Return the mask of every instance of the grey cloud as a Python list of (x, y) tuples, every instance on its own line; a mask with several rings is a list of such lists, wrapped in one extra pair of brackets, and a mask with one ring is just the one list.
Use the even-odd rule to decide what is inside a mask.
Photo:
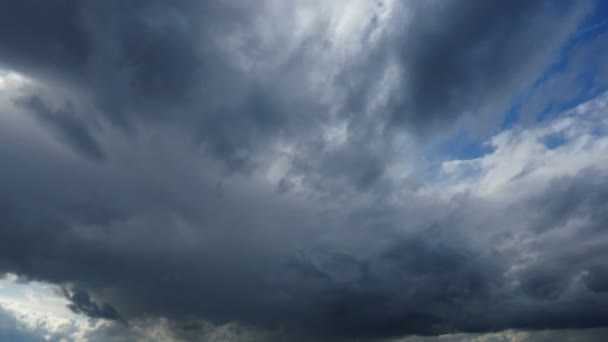
[(3, 52), (3, 57), (0, 65), (19, 70), (31, 70), (38, 73), (42, 73), (48, 77), (63, 77), (67, 74), (74, 74), (85, 63), (90, 46), (87, 38), (81, 30), (78, 18), (79, 12), (78, 2), (67, 0), (62, 0), (52, 3), (39, 3), (35, 1), (27, 1), (6, 3), (1, 15), (0, 48)]
[[(335, 88), (341, 99), (338, 103), (340, 116), (347, 124), (346, 142), (338, 150), (326, 149), (325, 143), (317, 141), (298, 150), (298, 168), (294, 170), (314, 187), (347, 193), (350, 186), (365, 189), (384, 186), (382, 177), (393, 156), (407, 152), (394, 141), (407, 136), (414, 136), (417, 141), (432, 142), (452, 133), (458, 127), (464, 127), (470, 135), (477, 135), (481, 131), (496, 124), (509, 109), (513, 101), (525, 92), (541, 76), (546, 65), (552, 62), (554, 54), (592, 7), (590, 1), (562, 7), (550, 2), (513, 1), (499, 4), (476, 1), (423, 2), (399, 3), (390, 22), (391, 32), (374, 41), (371, 37), (384, 31), (374, 23), (370, 24), (360, 43), (367, 47), (343, 68), (335, 79)], [(386, 81), (386, 77), (396, 79), (395, 85)], [(379, 98), (384, 99), (374, 107), (369, 104), (377, 102)]]
[[(52, 74), (51, 79), (82, 88), (112, 123), (134, 130), (140, 121), (166, 122), (175, 124), (192, 134), (230, 167), (239, 169), (251, 167), (251, 156), (274, 138), (314, 133), (329, 111), (300, 85), (311, 65), (323, 55), (324, 31), (314, 33), (319, 43), (302, 44), (286, 63), (280, 62), (270, 68), (246, 71), (235, 63), (235, 53), (253, 61), (269, 58), (291, 38), (278, 36), (283, 40), (267, 42), (256, 36), (255, 14), (263, 10), (264, 6), (237, 5), (231, 3), (183, 1), (170, 3), (155, 1), (115, 2), (64, 1), (45, 10), (52, 15), (37, 19), (32, 1), (9, 4), (3, 14), (6, 23), (3, 61), (7, 66), (34, 76)], [(358, 137), (352, 144), (378, 138), (365, 132), (379, 127), (406, 127), (408, 131), (424, 136), (428, 132), (450, 128), (463, 116), (482, 118), (503, 112), (507, 103), (518, 90), (540, 73), (549, 53), (555, 50), (581, 17), (587, 7), (580, 4), (561, 9), (547, 2), (511, 2), (507, 4), (488, 4), (482, 1), (451, 1), (445, 4), (412, 5), (403, 12), (414, 11), (413, 21), (403, 28), (404, 18), (397, 13), (394, 20), (397, 34), (372, 45), (369, 36), (379, 29), (372, 23), (362, 43), (371, 46), (356, 64), (343, 70), (332, 87), (347, 94), (342, 113), (351, 116), (349, 130)], [(361, 113), (376, 94), (371, 89), (379, 83), (394, 59), (401, 67), (402, 89), (391, 89), (385, 113), (378, 113), (369, 118)], [(384, 159), (380, 158), (371, 167), (374, 172), (355, 177), (354, 182), (368, 182), (381, 172)], [(228, 44), (232, 39), (247, 47), (235, 49)]]
[[(284, 126), (282, 117), (287, 108), (278, 108), (278, 101), (271, 93), (277, 90), (268, 84), (255, 85), (256, 80), (228, 62), (226, 40), (232, 36), (236, 39), (252, 40), (247, 33), (252, 19), (246, 7), (215, 2), (181, 1), (170, 3), (160, 1), (110, 2), (99, 3), (92, 1), (60, 1), (55, 6), (45, 5), (41, 8), (31, 1), (7, 4), (2, 16), (3, 26), (3, 64), (24, 74), (81, 89), (111, 123), (129, 131), (136, 130), (141, 122), (172, 123), (186, 130), (231, 167), (246, 167), (253, 149), (263, 144), (267, 135), (276, 135)], [(74, 138), (75, 129), (62, 130)], [(74, 126), (64, 119), (60, 126)], [(51, 13), (39, 19), (36, 13)], [(82, 133), (77, 137), (81, 142), (85, 140)]]
[[(407, 334), (433, 335), (457, 331), (480, 332), (501, 330), (607, 326), (608, 303), (602, 295), (604, 246), (606, 174), (599, 169), (555, 181), (554, 185), (516, 204), (488, 203), (468, 193), (445, 201), (391, 178), (387, 169), (405, 154), (397, 140), (413, 132), (423, 137), (446, 133), (464, 117), (485, 118), (500, 112), (513, 95), (538, 75), (550, 52), (555, 50), (588, 8), (571, 5), (556, 9), (548, 2), (491, 3), (480, 1), (415, 4), (410, 30), (400, 24), (400, 12), (389, 22), (392, 33), (372, 44), (372, 36), (382, 30), (372, 23), (361, 42), (367, 49), (352, 62), (337, 63), (325, 89), (310, 89), (309, 74), (324, 57), (329, 24), (315, 30), (283, 58), (278, 55), (296, 36), (282, 31), (269, 39), (256, 29), (268, 6), (221, 1), (64, 1), (35, 5), (33, 1), (8, 2), (0, 13), (0, 63), (41, 83), (25, 90), (19, 107), (32, 113), (36, 123), (0, 117), (10, 125), (0, 127), (0, 273), (12, 272), (30, 279), (66, 286), (71, 310), (93, 317), (134, 321), (167, 317), (175, 334), (188, 334), (182, 322), (205, 320), (219, 324), (234, 322), (311, 339), (387, 338)], [(387, 90), (387, 103), (371, 108), (377, 86), (393, 62), (398, 64), (401, 87)], [(280, 193), (264, 173), (285, 143), (290, 152)], [(500, 250), (493, 243), (523, 233), (533, 235), (539, 259), (526, 263), (519, 259), (531, 252), (526, 245)], [(590, 220), (566, 242), (551, 233), (579, 216)], [(81, 100), (55, 108), (41, 100), (56, 87)], [(324, 140), (322, 130), (335, 119), (346, 126), (342, 145)], [(48, 130), (80, 154), (63, 154), (42, 135), (28, 133)], [(540, 46), (533, 44), (559, 24), (561, 28)], [(276, 25), (291, 30), (289, 13)], [(324, 103), (324, 91), (338, 94)], [(114, 325), (106, 334), (120, 334)]]
[[(357, 70), (368, 76), (359, 80), (359, 74), (347, 68), (345, 77), (349, 84), (355, 84), (346, 113), (360, 111), (376, 94), (370, 91), (370, 84), (378, 83), (388, 68), (397, 64), (401, 82), (395, 91), (391, 93), (384, 113), (375, 116), (373, 120), (387, 120), (385, 129), (391, 133), (404, 127), (423, 139), (451, 129), (465, 118), (469, 129), (489, 124), (502, 116), (509, 108), (511, 101), (540, 76), (545, 65), (551, 61), (552, 55), (589, 10), (591, 2), (578, 3), (574, 6), (561, 7), (554, 3), (546, 2), (513, 1), (499, 4), (482, 1), (445, 1), (417, 3), (403, 11), (404, 15), (396, 17), (397, 25), (403, 29), (388, 37), (380, 44), (382, 52), (373, 51)], [(374, 122), (363, 121), (367, 125)]]
[[(228, 186), (223, 198), (217, 198), (214, 191), (189, 194), (187, 188), (172, 188), (177, 192), (162, 199), (135, 192), (138, 186), (126, 186), (100, 177), (90, 191), (82, 185), (90, 178), (73, 173), (70, 186), (80, 190), (48, 203), (43, 196), (37, 204), (31, 196), (18, 195), (7, 185), (28, 174), (9, 175), (4, 169), (2, 186), (10, 191), (3, 194), (1, 255), (3, 271), (25, 275), (31, 279), (73, 285), (93, 294), (98, 301), (108, 303), (127, 320), (159, 316), (180, 320), (194, 316), (220, 323), (235, 320), (275, 330), (283, 327), (291, 331), (334, 337), (388, 337), (403, 334), (435, 334), (453, 331), (483, 331), (510, 328), (534, 329), (605, 326), (605, 300), (584, 286), (568, 289), (567, 283), (576, 285), (576, 275), (603, 258), (605, 247), (596, 233), (596, 249), (580, 250), (589, 239), (580, 234), (565, 245), (562, 240), (539, 239), (536, 249), (544, 257), (517, 275), (522, 286), (512, 287), (503, 275), (522, 252), (515, 249), (497, 253), (488, 245), (474, 243), (462, 244), (462, 238), (491, 234), (483, 229), (503, 230), (499, 212), (485, 212), (489, 218), (476, 220), (465, 213), (483, 206), (473, 199), (462, 198), (454, 209), (439, 202), (433, 204), (433, 212), (452, 212), (445, 218), (437, 217), (433, 228), (417, 225), (412, 217), (388, 211), (394, 218), (387, 224), (376, 225), (373, 220), (349, 224), (348, 218), (359, 213), (345, 207), (342, 213), (324, 213), (322, 209), (294, 211), (291, 197), (274, 193), (266, 198), (259, 192), (248, 195)], [(78, 205), (80, 195), (95, 192), (101, 200), (108, 194), (121, 194), (114, 202), (95, 202), (99, 208), (108, 207), (107, 214), (83, 217)], [(108, 312), (85, 298), (75, 307), (81, 312), (109, 318)], [(46, 190), (19, 182), (21, 192), (44, 195)], [(601, 213), (603, 201), (587, 203), (586, 213)], [(143, 183), (150, 194), (165, 193), (150, 180)], [(197, 202), (198, 214), (185, 211), (179, 204)], [(434, 214), (414, 208), (423, 224)], [(586, 175), (568, 180), (573, 186), (590, 178)], [(521, 208), (510, 214), (519, 217), (529, 214), (529, 210)], [(125, 214), (114, 214), (113, 206), (130, 210)], [(594, 173), (594, 179), (604, 179), (605, 175)], [(552, 198), (553, 192), (547, 192), (544, 198)], [(124, 206), (122, 201), (139, 203)], [(169, 179), (170, 172), (158, 176)], [(303, 252), (294, 260), (297, 249)]]
[(101, 161), (105, 159), (105, 155), (102, 148), (96, 140), (94, 136), (84, 122), (75, 116), (73, 107), (70, 103), (66, 103), (65, 108), (57, 111), (53, 110), (38, 97), (32, 97), (18, 100), (17, 103), (29, 111), (45, 126), (60, 136), (60, 139), (64, 140), (69, 146), (86, 157), (96, 160)]
[(69, 309), (78, 314), (82, 314), (92, 318), (96, 318), (119, 321), (122, 319), (114, 307), (107, 303), (98, 304), (90, 298), (89, 294), (79, 289), (74, 289), (64, 288), (63, 292), (65, 296), (71, 303), (67, 305)]
[(592, 291), (601, 293), (608, 292), (608, 265), (599, 263), (598, 264), (590, 266), (588, 270), (588, 274), (585, 278), (585, 283)]
[(562, 8), (548, 2), (513, 1), (499, 4), (477, 1), (462, 2), (450, 1), (439, 6), (438, 10), (431, 6), (429, 13), (416, 16), (411, 26), (414, 39), (405, 42), (400, 52), (407, 75), (406, 87), (411, 89), (396, 109), (393, 118), (407, 125), (412, 123), (423, 130), (443, 125), (452, 125), (462, 116), (469, 116), (478, 119), (486, 115), (498, 115), (507, 110), (513, 95), (523, 90), (526, 85), (540, 75), (543, 66), (585, 13), (578, 6)]
[(495, 333), (481, 334), (456, 334), (446, 335), (439, 337), (413, 337), (395, 340), (401, 342), (433, 342), (437, 341), (450, 342), (535, 342), (556, 341), (554, 340), (573, 342), (590, 342), (603, 341), (606, 337), (608, 333), (605, 329), (580, 329), (578, 330), (534, 331), (530, 332), (519, 331), (513, 330)]

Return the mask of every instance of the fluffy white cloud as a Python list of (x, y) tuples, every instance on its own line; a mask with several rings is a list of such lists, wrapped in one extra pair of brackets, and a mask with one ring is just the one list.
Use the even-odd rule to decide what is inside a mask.
[(532, 193), (542, 191), (556, 178), (575, 175), (585, 169), (592, 168), (602, 171), (608, 170), (608, 93), (605, 93), (551, 120), (531, 126), (517, 126), (497, 134), (486, 143), (493, 151), (478, 158), (467, 160), (450, 160), (442, 163), (441, 170), (444, 177), (441, 191), (448, 190), (448, 195), (452, 196), (459, 193), (469, 193), (483, 198), (515, 201)]

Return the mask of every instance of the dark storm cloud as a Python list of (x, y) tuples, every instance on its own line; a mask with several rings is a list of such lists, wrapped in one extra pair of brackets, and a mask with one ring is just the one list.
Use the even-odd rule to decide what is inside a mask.
[(523, 0), (495, 3), (480, 1), (449, 1), (431, 6), (425, 3), (419, 3), (422, 13), (415, 16), (410, 28), (415, 39), (404, 43), (399, 54), (405, 66), (406, 92), (395, 109), (393, 119), (406, 125), (414, 125), (423, 131), (447, 125), (452, 125), (462, 116), (478, 118), (488, 115), (496, 117), (506, 111), (513, 96), (519, 92), (536, 77), (551, 55), (580, 19), (582, 3), (562, 7), (550, 2), (532, 2)]
[(85, 62), (90, 49), (88, 39), (84, 34), (79, 26), (79, 8), (77, 1), (65, 0), (41, 3), (37, 1), (28, 0), (6, 2), (0, 15), (0, 48), (2, 52), (2, 58), (1, 65), (17, 69), (38, 72), (60, 77), (64, 77), (68, 74), (74, 75)]
[[(8, 3), (2, 13), (2, 63), (19, 71), (82, 87), (112, 123), (131, 129), (140, 121), (169, 122), (184, 129), (232, 168), (251, 167), (251, 155), (273, 138), (284, 135), (292, 137), (314, 128), (327, 110), (309, 95), (306, 103), (294, 98), (292, 91), (307, 92), (297, 83), (305, 78), (310, 65), (323, 56), (323, 30), (310, 38), (319, 42), (302, 44), (285, 64), (279, 63), (272, 69), (247, 72), (234, 63), (236, 52), (253, 61), (269, 58), (292, 38), (287, 35), (269, 43), (256, 36), (255, 15), (267, 6), (183, 0), (169, 3), (161, 1), (104, 2), (63, 0), (54, 5), (46, 4), (42, 8), (30, 1)], [(349, 128), (353, 146), (377, 137), (368, 132), (376, 127), (392, 128), (394, 123), (420, 135), (451, 127), (463, 116), (481, 118), (500, 114), (517, 91), (540, 74), (543, 64), (577, 22), (586, 7), (581, 4), (560, 8), (549, 2), (519, 1), (493, 5), (483, 1), (449, 1), (443, 3), (415, 4), (402, 12), (414, 11), (413, 20), (403, 27), (404, 15), (397, 14), (392, 24), (401, 29), (376, 44), (363, 40), (373, 48), (338, 78), (339, 91), (347, 90), (344, 114), (353, 115)], [(400, 67), (401, 88), (391, 90), (385, 114), (379, 113), (368, 119), (360, 114), (375, 95), (371, 88), (380, 82), (394, 59)], [(364, 185), (377, 179), (386, 160), (376, 152), (366, 171), (351, 180)], [(321, 171), (332, 174), (331, 164), (320, 163)], [(236, 48), (229, 44), (232, 40), (240, 43)]]
[(588, 273), (585, 278), (585, 282), (589, 289), (595, 292), (602, 293), (608, 292), (608, 263), (604, 263), (598, 262), (598, 264), (593, 265), (588, 268)]
[[(330, 24), (324, 23), (288, 51), (296, 36), (290, 12), (269, 20), (273, 2), (253, 4), (224, 1), (7, 1), (0, 12), (0, 65), (33, 79), (37, 86), (26, 87), (0, 111), (18, 114), (0, 117), (0, 197), (0, 271), (64, 286), (72, 310), (92, 317), (133, 321), (166, 316), (175, 323), (199, 319), (220, 323), (233, 321), (314, 338), (390, 337), (400, 335), (508, 329), (606, 326), (608, 317), (603, 278), (606, 174), (598, 169), (556, 181), (558, 185), (531, 195), (525, 204), (488, 203), (467, 193), (448, 201), (416, 192), (417, 187), (390, 178), (388, 168), (402, 152), (394, 141), (411, 131), (423, 136), (445, 133), (463, 117), (488, 118), (499, 112), (514, 95), (541, 72), (543, 64), (588, 7), (569, 5), (562, 8), (545, 1), (492, 3), (485, 1), (428, 2), (397, 8), (413, 15), (404, 28), (400, 12), (389, 23), (393, 30), (374, 44), (371, 39), (380, 29), (375, 19), (361, 41), (371, 45), (352, 64), (340, 62), (316, 69), (328, 56)], [(293, 152), (279, 191), (261, 176), (279, 156), (276, 145), (286, 144)], [(535, 236), (542, 258), (522, 262), (530, 251), (516, 245), (500, 251), (492, 243), (522, 232)], [(388, 101), (372, 109), (376, 86), (395, 63), (400, 87), (381, 90)], [(580, 231), (594, 231), (593, 235), (574, 232), (569, 244), (550, 234), (567, 220), (588, 219)], [(346, 126), (342, 144), (327, 141), (321, 132), (335, 119)], [(333, 72), (328, 88), (316, 89), (307, 82), (312, 70), (323, 76)], [(54, 144), (54, 137), (78, 153), (72, 155)], [(338, 94), (328, 104), (320, 98), (331, 90)], [(269, 39), (265, 25), (276, 19)]]
[(68, 102), (63, 110), (55, 111), (45, 104), (41, 98), (33, 96), (33, 97), (18, 100), (17, 103), (27, 109), (39, 119), (43, 125), (48, 126), (49, 130), (56, 132), (67, 144), (86, 157), (96, 160), (104, 160), (105, 156), (103, 151), (88, 128), (83, 121), (74, 116), (73, 108)]
[[(31, 76), (79, 88), (99, 109), (110, 122), (130, 132), (141, 122), (171, 123), (187, 131), (230, 166), (242, 168), (247, 166), (249, 154), (258, 146), (263, 145), (268, 135), (276, 135), (283, 120), (278, 107), (280, 100), (271, 95), (273, 85), (259, 83), (227, 61), (233, 57), (226, 54), (228, 39), (238, 39), (251, 46), (245, 53), (253, 55), (259, 52), (253, 37), (248, 34), (255, 6), (183, 0), (174, 2), (154, 1), (111, 1), (105, 2), (64, 0), (53, 4), (37, 5), (36, 1), (12, 2), (5, 4), (0, 19), (4, 28), (0, 30), (2, 57), (0, 61), (4, 66)], [(100, 153), (95, 151), (89, 138), (64, 116), (55, 116), (55, 126), (70, 127), (61, 131), (72, 139), (77, 139), (84, 148), (98, 158)]]
[[(567, 5), (543, 1), (531, 2), (522, 0), (497, 3), (474, 0), (470, 1), (440, 1), (414, 2), (411, 7), (405, 6), (411, 13), (411, 20), (406, 15), (398, 17), (396, 26), (404, 28), (388, 36), (380, 43), (380, 51), (372, 50), (360, 65), (346, 70), (344, 86), (351, 87), (345, 113), (360, 112), (376, 95), (369, 86), (379, 83), (386, 72), (399, 73), (401, 83), (391, 95), (384, 114), (388, 124), (385, 128), (391, 133), (404, 128), (423, 138), (451, 129), (465, 117), (471, 127), (493, 122), (507, 111), (512, 100), (523, 92), (541, 73), (545, 65), (551, 61), (552, 55), (560, 46), (590, 7), (591, 1)], [(375, 123), (365, 121), (363, 126)], [(353, 122), (359, 122), (360, 118), (353, 118)], [(396, 65), (398, 69), (386, 69)]]
[(122, 320), (119, 314), (114, 307), (107, 303), (99, 304), (92, 300), (88, 294), (82, 290), (78, 289), (62, 289), (65, 296), (70, 302), (67, 307), (77, 314), (82, 314), (92, 318), (97, 318), (118, 321)]

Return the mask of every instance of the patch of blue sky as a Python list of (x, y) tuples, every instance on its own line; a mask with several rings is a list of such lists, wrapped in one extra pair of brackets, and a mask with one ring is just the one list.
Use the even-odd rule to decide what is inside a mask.
[[(538, 78), (532, 85), (513, 97), (510, 108), (502, 115), (502, 119), (497, 129), (499, 131), (511, 128), (515, 126), (532, 122), (540, 122), (552, 119), (584, 102), (588, 101), (608, 90), (608, 30), (608, 1), (598, 0), (594, 4), (594, 9), (581, 23), (578, 30), (566, 41)], [(464, 126), (453, 132), (450, 136), (438, 143), (433, 149), (432, 154), (440, 158), (457, 159), (473, 159), (492, 152), (492, 148), (485, 143), (497, 130), (472, 137)], [(548, 147), (553, 148), (559, 145), (561, 140), (557, 137), (548, 143)]]
[(562, 132), (558, 132), (556, 133), (550, 134), (544, 137), (543, 142), (545, 146), (549, 149), (555, 149), (565, 144), (568, 140), (567, 136)]
[(447, 156), (450, 159), (473, 159), (492, 152), (493, 148), (484, 142), (496, 132), (489, 134), (485, 134), (481, 136), (473, 137), (469, 130), (461, 126), (454, 131), (450, 136), (443, 140), (433, 147), (433, 154), (437, 155), (440, 159), (445, 159)]
[(514, 98), (512, 106), (505, 116), (501, 128), (508, 128), (518, 123), (522, 117), (532, 118), (536, 121), (542, 121), (551, 119), (605, 92), (608, 88), (608, 69), (606, 61), (608, 57), (608, 1), (596, 0), (593, 11), (581, 22), (578, 29), (563, 45), (552, 61), (545, 69), (532, 86)]

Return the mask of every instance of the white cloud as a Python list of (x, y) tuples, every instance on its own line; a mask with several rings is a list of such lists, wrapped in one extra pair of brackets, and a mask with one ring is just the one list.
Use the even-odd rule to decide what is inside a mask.
[(441, 166), (443, 178), (442, 186), (447, 186), (449, 196), (460, 193), (469, 193), (485, 198), (507, 198), (513, 200), (544, 188), (551, 180), (561, 176), (571, 176), (586, 168), (608, 169), (608, 95), (607, 93), (583, 104), (548, 122), (541, 123), (534, 127), (517, 127), (503, 131), (491, 138), (487, 144), (493, 148), (492, 152), (475, 159), (445, 161)]
[(86, 333), (105, 324), (104, 322), (93, 322), (84, 317), (72, 313), (67, 307), (68, 301), (60, 295), (57, 286), (36, 282), (25, 282), (10, 274), (0, 279), (0, 307), (12, 314), (21, 323), (33, 332), (39, 332), (46, 340), (52, 340), (59, 337), (72, 342), (85, 341)]
[(27, 84), (32, 81), (23, 75), (12, 70), (0, 69), (0, 90), (7, 91)]

